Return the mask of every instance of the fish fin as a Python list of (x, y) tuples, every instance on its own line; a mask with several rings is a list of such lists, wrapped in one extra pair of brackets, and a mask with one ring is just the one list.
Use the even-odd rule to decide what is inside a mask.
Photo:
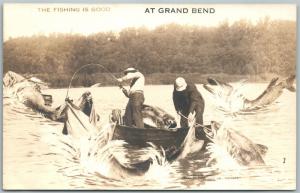
[(292, 75), (286, 79), (286, 85), (287, 83), (286, 89), (287, 89), (292, 92), (295, 92), (296, 90), (296, 89), (293, 85), (293, 83), (295, 79), (295, 75)]
[(280, 77), (277, 77), (272, 79), (267, 87), (256, 99), (255, 99), (251, 101), (256, 101), (262, 98), (265, 94), (269, 92), (269, 91), (276, 83), (279, 78)]
[(245, 79), (242, 79), (238, 81), (240, 84), (243, 84), (247, 82), (249, 80)]
[(277, 78), (273, 78), (270, 82), (267, 88), (267, 89), (275, 85), (277, 81), (279, 78), (280, 77), (275, 77)]
[(66, 124), (68, 123), (64, 122), (64, 126), (62, 132), (64, 135), (68, 135), (68, 131), (67, 126)]

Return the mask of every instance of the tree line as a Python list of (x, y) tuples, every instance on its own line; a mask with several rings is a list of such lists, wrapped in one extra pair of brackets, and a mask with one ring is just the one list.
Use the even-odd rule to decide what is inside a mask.
[[(159, 26), (152, 30), (143, 27), (137, 28), (126, 28), (118, 33), (108, 32), (101, 32), (86, 36), (78, 34), (64, 34), (54, 33), (47, 36), (39, 35), (28, 37), (11, 38), (4, 42), (4, 73), (10, 70), (22, 74), (35, 75), (57, 87), (63, 87), (67, 86), (71, 77), (76, 70), (84, 65), (93, 63), (103, 65), (108, 71), (118, 75), (127, 67), (135, 67), (149, 77), (156, 77), (153, 83), (169, 83), (170, 76), (179, 75), (197, 74), (197, 77), (208, 74), (224, 74), (230, 76), (241, 76), (258, 75), (268, 73), (283, 76), (295, 73), (296, 67), (296, 22), (292, 21), (272, 20), (265, 18), (254, 24), (246, 20), (241, 20), (230, 24), (226, 20), (215, 27), (186, 26), (173, 23)], [(82, 71), (74, 82), (75, 85), (88, 85), (100, 81), (106, 84), (112, 84), (112, 78), (104, 69), (91, 67)], [(156, 73), (165, 74), (168, 76), (155, 76)]]

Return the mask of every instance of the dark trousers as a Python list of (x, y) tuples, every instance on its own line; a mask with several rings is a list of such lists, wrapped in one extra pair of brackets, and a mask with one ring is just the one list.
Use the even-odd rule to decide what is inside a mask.
[[(204, 109), (199, 105), (197, 105), (195, 109), (196, 115), (195, 113), (196, 124), (200, 124), (203, 125), (203, 117)], [(205, 136), (202, 135), (205, 135), (202, 127), (201, 126), (197, 126), (195, 132), (195, 134), (197, 139), (200, 139)], [(181, 116), (180, 123), (181, 127), (188, 127), (188, 120), (186, 119), (188, 117), (189, 112), (185, 112), (187, 113), (183, 113), (183, 114), (186, 118), (182, 117)]]
[(135, 92), (130, 94), (128, 103), (126, 107), (125, 115), (124, 116), (125, 120), (125, 125), (138, 127), (139, 128), (144, 128), (144, 126), (142, 114), (142, 106), (144, 102), (144, 96), (142, 92)]

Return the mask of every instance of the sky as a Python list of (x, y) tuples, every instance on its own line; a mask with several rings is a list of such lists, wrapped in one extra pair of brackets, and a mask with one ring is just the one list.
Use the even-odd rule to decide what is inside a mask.
[[(292, 4), (110, 4), (20, 4), (4, 3), (3, 29), (4, 41), (14, 37), (38, 35), (47, 35), (53, 33), (73, 33), (87, 35), (99, 32), (111, 31), (116, 33), (127, 27), (144, 27), (151, 29), (163, 24), (171, 23), (175, 23), (187, 25), (210, 26), (218, 26), (222, 21), (227, 20), (230, 24), (238, 20), (245, 19), (250, 21), (254, 24), (261, 19), (267, 17), (271, 19), (279, 19), (296, 21), (296, 5)], [(187, 8), (188, 13), (159, 13), (158, 11), (167, 8)], [(215, 13), (192, 13), (192, 8), (209, 8)], [(153, 13), (145, 13), (147, 8), (155, 8)]]

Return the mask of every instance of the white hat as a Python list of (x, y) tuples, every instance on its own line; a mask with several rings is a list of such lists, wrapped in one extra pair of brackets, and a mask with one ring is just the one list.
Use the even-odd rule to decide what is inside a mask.
[(182, 91), (186, 89), (187, 85), (187, 84), (184, 78), (180, 77), (178, 77), (175, 81), (175, 87), (176, 91)]
[(125, 75), (126, 74), (132, 72), (137, 72), (137, 70), (135, 68), (131, 67), (124, 70)]

